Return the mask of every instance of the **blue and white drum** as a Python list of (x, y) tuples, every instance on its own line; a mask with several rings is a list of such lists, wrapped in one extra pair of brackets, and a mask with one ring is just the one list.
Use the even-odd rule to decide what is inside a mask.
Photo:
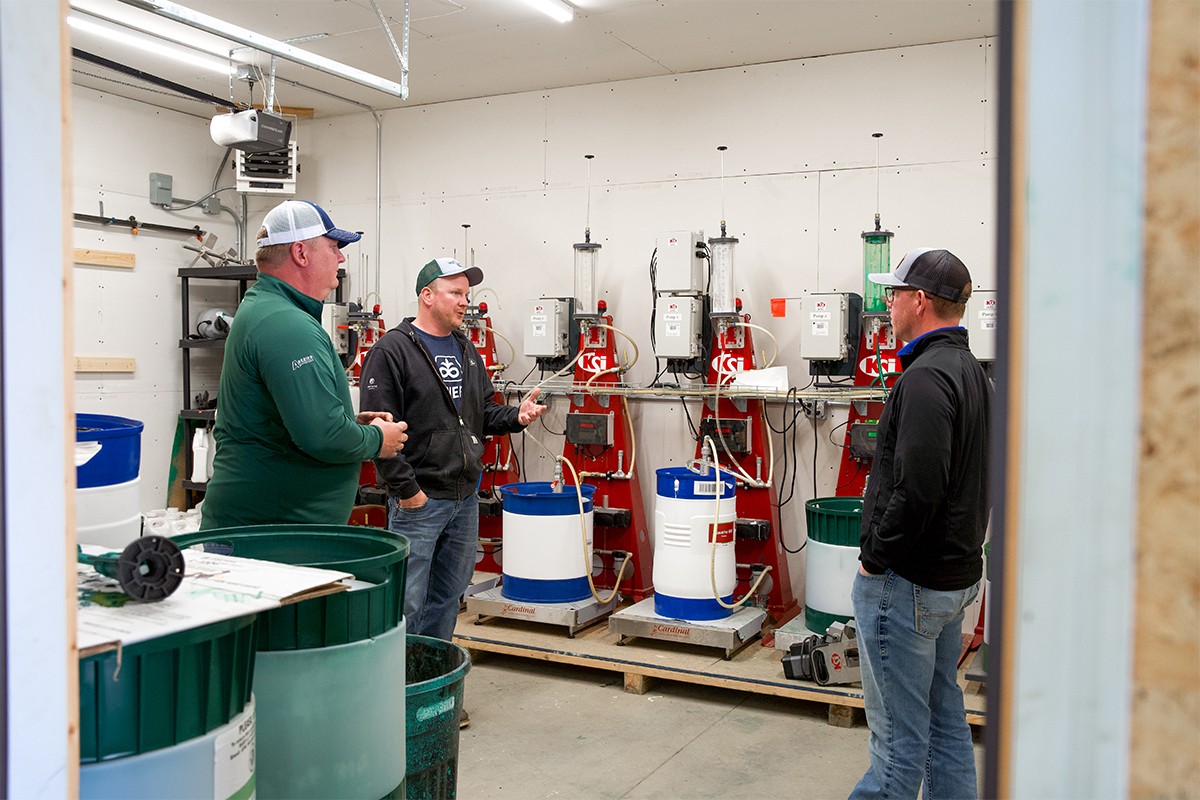
[(503, 505), (503, 552), (501, 593), (504, 598), (520, 602), (559, 603), (581, 601), (591, 596), (587, 570), (591, 566), (593, 534), (593, 497), (597, 488), (586, 484), (581, 487), (586, 541), (581, 528), (579, 500), (574, 486), (564, 486), (561, 492), (554, 492), (550, 482), (527, 482), (506, 485), (500, 488)]
[[(657, 469), (656, 503), (654, 521), (654, 552), (653, 581), (655, 588), (655, 613), (667, 618), (699, 621), (720, 619), (731, 614), (714, 598), (712, 550), (715, 541), (715, 576), (717, 592), (724, 602), (731, 603), (736, 589), (735, 526), (736, 512), (735, 479), (723, 472), (719, 482), (713, 471), (698, 473), (684, 467)], [(720, 515), (717, 519), (717, 495), (720, 488)]]

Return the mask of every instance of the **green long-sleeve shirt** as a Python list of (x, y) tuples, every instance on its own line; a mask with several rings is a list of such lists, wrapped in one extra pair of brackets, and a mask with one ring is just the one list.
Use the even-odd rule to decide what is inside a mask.
[(238, 308), (226, 343), (218, 396), (213, 477), (209, 481), (203, 508), (203, 529), (275, 523), (346, 524), (353, 505), (362, 461), (379, 454), (383, 433), (377, 427), (356, 425), (347, 379), (329, 337), (320, 323), (322, 304), (274, 276), (261, 273)]

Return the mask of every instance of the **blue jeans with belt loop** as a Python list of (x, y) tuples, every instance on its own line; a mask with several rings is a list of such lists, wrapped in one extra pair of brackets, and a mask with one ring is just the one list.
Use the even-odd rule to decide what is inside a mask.
[(461, 605), (461, 597), (470, 585), (477, 556), (479, 514), (477, 494), (473, 492), (468, 497), (457, 500), (429, 498), (423, 506), (411, 510), (401, 507), (396, 497), (389, 497), (389, 529), (408, 537), (410, 544), (404, 605), (408, 633), (433, 637), (447, 641), (451, 641)]
[(977, 784), (973, 744), (961, 690), (957, 682), (957, 662), (961, 652), (963, 615), (978, 593), (980, 584), (962, 590), (936, 591), (912, 583), (890, 570), (880, 575), (857, 575), (852, 589), (866, 712), (870, 729), (869, 750), (871, 765), (849, 797), (854, 798), (916, 798), (924, 780), (926, 800), (977, 798)]

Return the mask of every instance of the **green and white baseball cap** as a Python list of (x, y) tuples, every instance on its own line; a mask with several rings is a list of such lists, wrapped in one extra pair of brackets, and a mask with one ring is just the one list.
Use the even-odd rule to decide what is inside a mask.
[(470, 286), (475, 286), (482, 282), (483, 276), (482, 270), (477, 267), (466, 267), (453, 258), (437, 258), (427, 263), (419, 272), (416, 283), (416, 294), (420, 294), (423, 289), (437, 278), (446, 277), (452, 277), (463, 273), (467, 276)]

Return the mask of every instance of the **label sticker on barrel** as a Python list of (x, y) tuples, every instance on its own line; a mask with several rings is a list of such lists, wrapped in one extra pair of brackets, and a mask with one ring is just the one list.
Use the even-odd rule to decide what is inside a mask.
[[(734, 521), (722, 523), (716, 526), (715, 542), (719, 544), (728, 543), (734, 541)], [(714, 526), (709, 523), (709, 542), (714, 542), (714, 537), (713, 532)]]
[(214, 742), (214, 800), (242, 800), (256, 797), (255, 766), (255, 702), (252, 698), (244, 713), (229, 724), (226, 731), (218, 735)]
[(698, 481), (693, 484), (695, 495), (710, 495), (715, 497), (717, 493), (717, 481), (702, 482), (704, 481)]

